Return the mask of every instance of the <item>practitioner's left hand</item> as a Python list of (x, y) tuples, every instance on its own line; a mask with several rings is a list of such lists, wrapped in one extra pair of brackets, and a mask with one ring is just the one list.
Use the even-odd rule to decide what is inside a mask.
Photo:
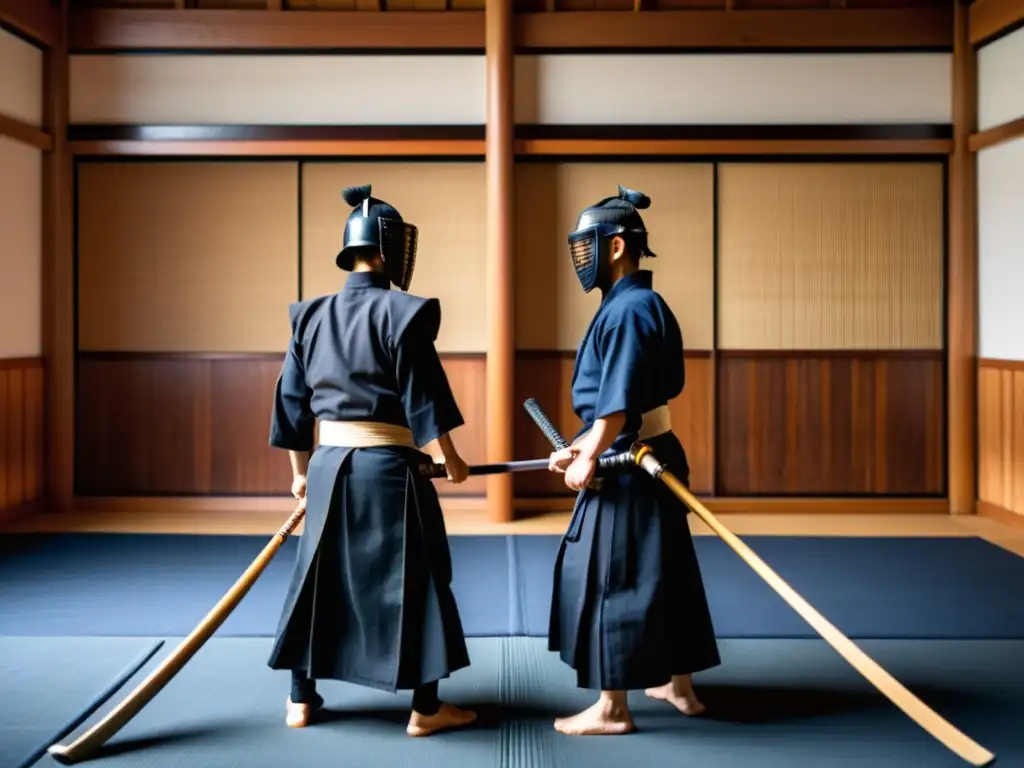
[(565, 483), (568, 488), (575, 491), (581, 491), (588, 487), (592, 480), (597, 467), (597, 460), (580, 455), (574, 460), (565, 473)]

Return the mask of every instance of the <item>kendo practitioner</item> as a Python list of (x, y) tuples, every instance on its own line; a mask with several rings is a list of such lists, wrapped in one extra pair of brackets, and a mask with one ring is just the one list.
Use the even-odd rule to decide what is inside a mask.
[(640, 258), (654, 257), (640, 212), (651, 204), (646, 195), (620, 187), (619, 193), (583, 210), (568, 240), (571, 257), (584, 291), (600, 289), (603, 299), (579, 346), (572, 381), (573, 409), (584, 425), (570, 448), (551, 454), (549, 470), (564, 473), (566, 486), (579, 493), (570, 524), (557, 554), (548, 644), (576, 672), (578, 687), (601, 691), (598, 702), (575, 716), (555, 720), (555, 729), (570, 735), (625, 734), (635, 729), (627, 701), (628, 690), (645, 689), (647, 696), (667, 702), (688, 716), (704, 710), (693, 689), (691, 674), (719, 665), (720, 661), (708, 604), (683, 504), (660, 483), (641, 471), (630, 469), (599, 478), (599, 485), (592, 485), (599, 456), (627, 451), (634, 441), (643, 439), (679, 479), (688, 484), (689, 470), (686, 453), (671, 428), (668, 403), (682, 392), (685, 379), (682, 334), (672, 311), (652, 286), (652, 272), (639, 269)]
[[(291, 693), (286, 703), (286, 724), (303, 728), (324, 702), (314, 686), (317, 679), (338, 680), (387, 691), (413, 689), (412, 711), (406, 732), (415, 737), (474, 722), (476, 714), (439, 701), (437, 681), (470, 664), (460, 616), (450, 586), (453, 571), (441, 507), (432, 482), (414, 470), (422, 461), (444, 463), (449, 482), (463, 483), (469, 471), (448, 434), (464, 423), (434, 345), (442, 318), (439, 301), (408, 294), (416, 256), (418, 229), (389, 204), (371, 196), (371, 185), (345, 189), (342, 197), (351, 207), (336, 265), (350, 274), (339, 292), (290, 305), (292, 335), (274, 397), (270, 444), (289, 451), (294, 479), (291, 492), (306, 504), (305, 527), (268, 666), (292, 672)], [(318, 422), (319, 440), (314, 451), (314, 422)]]

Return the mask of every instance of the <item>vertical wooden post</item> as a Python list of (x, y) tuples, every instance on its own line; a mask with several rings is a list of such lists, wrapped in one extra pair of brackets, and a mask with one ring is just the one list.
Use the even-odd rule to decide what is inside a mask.
[(74, 495), (74, 334), (73, 169), (68, 140), (69, 76), (68, 36), (68, 0), (60, 0), (59, 33), (52, 48), (47, 51), (45, 61), (45, 125), (53, 140), (53, 149), (44, 159), (44, 250), (42, 270), (43, 338), (46, 390), (45, 405), (46, 427), (46, 477), (47, 499), (50, 509), (65, 509), (71, 506)]
[(978, 289), (976, 159), (968, 144), (969, 136), (977, 130), (977, 80), (976, 57), (969, 35), (969, 9), (963, 0), (954, 0), (953, 111), (954, 148), (949, 163), (949, 228), (947, 282), (948, 365), (947, 369), (948, 489), (950, 511), (953, 515), (974, 513), (977, 488), (977, 335), (978, 331), (977, 312)]
[[(513, 459), (514, 391), (513, 243), (514, 112), (513, 107), (513, 17), (512, 0), (485, 0), (485, 22), (487, 114), (486, 135), (487, 211), (487, 241), (486, 302), (488, 326), (488, 346), (486, 356), (486, 397), (488, 462), (505, 462)], [(487, 488), (487, 500), (491, 521), (510, 522), (514, 517), (512, 475), (506, 474), (489, 477)]]

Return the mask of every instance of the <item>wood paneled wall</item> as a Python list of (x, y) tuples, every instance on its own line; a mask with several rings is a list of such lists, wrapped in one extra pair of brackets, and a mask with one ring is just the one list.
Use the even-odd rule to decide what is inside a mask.
[(41, 499), (44, 491), (44, 372), (42, 358), (0, 359), (0, 517), (21, 507)]
[(718, 470), (722, 495), (938, 495), (944, 491), (945, 460), (944, 441), (943, 355), (939, 351), (918, 353), (844, 352), (760, 353), (720, 353), (718, 396)]
[(1024, 362), (982, 359), (979, 364), (978, 376), (979, 414), (979, 501), (1024, 516)]
[[(669, 403), (674, 429), (687, 450), (691, 470), (690, 485), (696, 493), (711, 494), (715, 489), (714, 466), (714, 363), (709, 352), (687, 352), (686, 357), (686, 386), (682, 396)], [(520, 351), (517, 356), (515, 389), (518, 403), (529, 397), (536, 398), (562, 434), (569, 440), (579, 431), (580, 425), (572, 409), (570, 387), (575, 355), (571, 352), (544, 352)], [(551, 450), (550, 446), (523, 409), (517, 413), (515, 454), (524, 458), (546, 456)], [(564, 495), (568, 492), (561, 477), (544, 473), (525, 473), (515, 478), (517, 497)]]
[[(566, 253), (565, 239), (580, 209), (614, 193), (617, 183), (645, 191), (654, 202), (644, 215), (650, 229), (655, 283), (679, 317), (686, 345), (687, 388), (671, 406), (674, 426), (690, 456), (692, 488), (703, 495), (925, 496), (945, 491), (943, 288), (944, 173), (940, 163), (525, 163), (518, 166), (516, 248), (517, 399), (536, 397), (567, 436), (578, 430), (570, 395), (573, 351), (601, 297), (581, 294)], [(441, 297), (445, 315), (438, 347), (467, 423), (454, 437), (469, 463), (485, 461), (486, 429), (483, 303), (485, 187), (480, 163), (111, 163), (82, 165), (79, 170), (79, 312), (77, 492), (90, 495), (250, 495), (287, 493), (288, 460), (266, 445), (270, 402), (287, 338), (286, 303), (335, 290), (345, 279), (332, 265), (348, 211), (339, 197), (340, 187), (369, 182), (423, 231), (413, 290)], [(517, 459), (543, 457), (551, 450), (522, 411), (515, 426)], [(532, 472), (514, 478), (517, 497), (566, 495), (559, 478)], [(438, 482), (442, 494), (483, 495), (481, 479), (456, 487)]]
[[(76, 488), (80, 495), (276, 495), (289, 493), (291, 479), (287, 454), (268, 445), (270, 406), (284, 354), (223, 355), (198, 353), (83, 353), (78, 357)], [(452, 434), (467, 461), (478, 463), (485, 461), (483, 403), (483, 356), (443, 356), (443, 362), (467, 425)], [(476, 477), (457, 487), (438, 480), (438, 491), (458, 495), (483, 494), (483, 480)]]

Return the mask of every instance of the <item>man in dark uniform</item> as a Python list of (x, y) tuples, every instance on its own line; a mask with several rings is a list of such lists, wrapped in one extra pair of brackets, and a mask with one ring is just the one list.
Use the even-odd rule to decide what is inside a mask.
[(638, 211), (651, 203), (644, 194), (619, 187), (619, 193), (583, 211), (569, 240), (570, 253), (584, 290), (601, 289), (603, 300), (579, 347), (572, 382), (573, 409), (584, 425), (570, 448), (552, 454), (549, 469), (564, 473), (566, 486), (580, 493), (556, 562), (548, 646), (577, 672), (578, 686), (602, 691), (598, 702), (584, 712), (555, 721), (556, 730), (573, 735), (629, 733), (635, 727), (627, 703), (628, 690), (645, 688), (649, 697), (667, 701), (685, 714), (698, 714), (704, 709), (693, 691), (691, 674), (718, 665), (720, 661), (706, 597), (686, 517), (687, 509), (664, 486), (637, 470), (603, 477), (598, 488), (590, 488), (599, 456), (623, 451), (640, 438), (685, 483), (690, 473), (685, 451), (672, 431), (667, 403), (681, 393), (685, 380), (682, 335), (672, 311), (652, 287), (652, 272), (639, 270), (639, 258), (655, 256), (648, 247), (647, 230)]
[[(317, 679), (339, 680), (384, 690), (414, 689), (408, 735), (419, 736), (473, 722), (476, 714), (439, 701), (437, 681), (470, 664), (462, 626), (451, 588), (451, 558), (440, 504), (432, 483), (414, 470), (423, 461), (444, 462), (450, 482), (463, 483), (468, 471), (448, 433), (464, 423), (434, 345), (441, 321), (439, 301), (407, 294), (415, 261), (418, 230), (387, 203), (372, 197), (370, 185), (346, 189), (342, 196), (352, 208), (336, 265), (351, 273), (340, 292), (291, 305), (292, 336), (275, 393), (270, 445), (289, 451), (294, 475), (293, 494), (306, 503), (305, 529), (268, 666), (293, 672), (285, 722), (292, 727), (304, 727), (323, 702), (314, 685)], [(319, 429), (319, 443), (314, 451), (314, 423)]]

